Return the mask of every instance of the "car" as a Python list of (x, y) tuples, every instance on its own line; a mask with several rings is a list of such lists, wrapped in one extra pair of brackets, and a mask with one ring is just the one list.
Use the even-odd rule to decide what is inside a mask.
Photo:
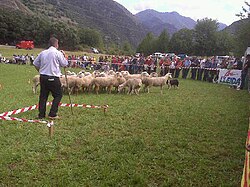
[(20, 41), (20, 42), (16, 44), (16, 48), (19, 49), (30, 49), (30, 50), (34, 48), (34, 42), (31, 40), (27, 40), (29, 41), (22, 40), (24, 41)]
[(159, 52), (156, 52), (151, 56), (155, 58), (160, 58), (164, 57), (164, 54), (163, 54)]
[(142, 55), (140, 53), (136, 53), (135, 56), (136, 57), (140, 57)]
[(188, 55), (186, 54), (178, 54), (177, 56), (181, 59), (183, 60), (184, 59), (188, 57)]
[(93, 53), (98, 54), (99, 52), (96, 48), (92, 47), (91, 49)]
[(168, 57), (166, 56), (173, 58), (171, 57), (175, 57), (175, 53), (166, 53), (165, 56)]

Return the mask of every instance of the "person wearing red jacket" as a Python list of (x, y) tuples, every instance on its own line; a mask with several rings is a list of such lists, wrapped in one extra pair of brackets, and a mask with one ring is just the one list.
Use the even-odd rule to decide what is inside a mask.
[(178, 78), (183, 65), (183, 61), (181, 59), (177, 59), (176, 66), (175, 76), (173, 77)]

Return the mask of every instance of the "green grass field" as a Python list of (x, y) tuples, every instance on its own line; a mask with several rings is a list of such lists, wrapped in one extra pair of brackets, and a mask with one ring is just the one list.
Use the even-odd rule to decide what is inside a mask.
[[(245, 156), (245, 141), (247, 136), (249, 111), (249, 95), (246, 90), (238, 91), (228, 88), (228, 86), (196, 81), (180, 79), (180, 88), (167, 90), (167, 87), (161, 96), (159, 88), (153, 88), (149, 94), (143, 92), (138, 96), (134, 95), (114, 94), (83, 94), (71, 96), (73, 103), (100, 105), (108, 104), (110, 106), (105, 116), (102, 109), (95, 109), (73, 108), (74, 115), (72, 116), (69, 108), (62, 107), (58, 109), (62, 119), (55, 122), (55, 133), (51, 140), (48, 135), (48, 128), (43, 124), (17, 122), (0, 120), (0, 186), (240, 186)], [(18, 65), (0, 64), (0, 103), (0, 113), (37, 104), (39, 96), (32, 93), (29, 81), (37, 73), (33, 66), (25, 65)], [(15, 117), (33, 119), (37, 116), (37, 109), (22, 114), (14, 115)], [(62, 103), (69, 103), (67, 94), (62, 99)]]

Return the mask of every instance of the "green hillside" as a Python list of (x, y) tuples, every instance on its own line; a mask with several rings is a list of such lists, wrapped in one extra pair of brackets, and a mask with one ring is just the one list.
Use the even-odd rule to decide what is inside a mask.
[[(137, 22), (134, 16), (127, 10), (119, 4), (111, 0), (12, 0), (8, 1), (1, 1), (0, 6), (6, 8), (5, 11), (8, 10), (11, 15), (13, 10), (13, 9), (18, 11), (29, 16), (36, 16), (48, 22), (62, 22), (68, 26), (92, 29), (99, 31), (101, 35), (105, 42), (113, 42), (117, 44), (117, 45), (121, 45), (124, 41), (128, 41), (134, 46), (138, 45), (138, 44), (146, 34), (146, 31), (141, 24)], [(32, 22), (36, 20), (31, 20)]]

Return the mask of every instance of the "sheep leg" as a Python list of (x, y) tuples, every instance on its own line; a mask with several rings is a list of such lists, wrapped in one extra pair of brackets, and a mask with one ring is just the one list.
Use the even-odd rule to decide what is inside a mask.
[(128, 88), (128, 94), (127, 92), (128, 96), (131, 92), (131, 88), (132, 89), (130, 85)]
[(32, 89), (34, 94), (38, 93), (37, 92), (37, 88), (40, 83), (37, 83), (33, 85)]
[(95, 89), (94, 87), (96, 94), (98, 94), (99, 88), (99, 86), (97, 85), (95, 85)]
[(139, 95), (139, 89), (135, 89), (135, 94), (138, 95)]
[(108, 94), (111, 94), (112, 86), (108, 86), (107, 89)]

